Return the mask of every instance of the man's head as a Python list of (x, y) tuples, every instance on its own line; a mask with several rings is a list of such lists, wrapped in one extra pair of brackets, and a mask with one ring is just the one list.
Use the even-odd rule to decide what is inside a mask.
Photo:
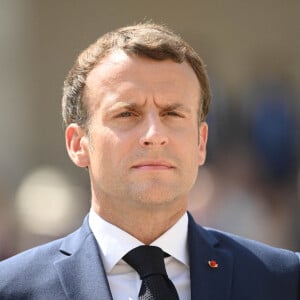
[(163, 27), (151, 24), (143, 24), (138, 26), (127, 27), (105, 35), (81, 54), (66, 80), (63, 101), (63, 111), (66, 128), (66, 143), (69, 156), (77, 166), (88, 168), (91, 183), (92, 197), (92, 206), (98, 214), (115, 224), (130, 213), (133, 219), (151, 211), (160, 214), (166, 213), (179, 216), (186, 210), (188, 195), (196, 179), (199, 165), (205, 162), (208, 127), (204, 120), (207, 114), (210, 97), (208, 80), (202, 61), (192, 49), (177, 36)]
[(65, 127), (72, 123), (75, 123), (88, 130), (88, 123), (90, 116), (89, 109), (85, 100), (85, 90), (86, 78), (91, 71), (104, 57), (117, 50), (122, 50), (128, 54), (134, 54), (138, 56), (160, 61), (170, 59), (177, 63), (181, 63), (185, 61), (192, 67), (199, 81), (201, 88), (201, 96), (199, 100), (198, 122), (204, 121), (208, 112), (211, 96), (208, 78), (203, 62), (196, 52), (185, 41), (165, 27), (160, 25), (149, 23), (143, 23), (132, 26), (124, 27), (106, 34), (101, 37), (84, 51), (81, 54), (70, 71), (65, 81), (62, 103), (63, 119)]

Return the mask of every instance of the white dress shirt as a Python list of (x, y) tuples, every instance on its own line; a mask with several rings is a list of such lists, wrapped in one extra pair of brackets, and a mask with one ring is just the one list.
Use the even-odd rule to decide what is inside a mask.
[[(137, 300), (141, 284), (141, 281), (137, 272), (121, 258), (131, 250), (144, 244), (126, 232), (112, 224), (106, 221), (99, 216), (91, 209), (89, 216), (89, 224), (98, 244), (112, 294), (114, 300)], [(151, 244), (151, 245), (160, 247), (167, 253), (171, 255), (165, 259), (166, 269), (169, 277), (175, 285), (180, 299), (185, 300), (191, 299), (190, 292), (190, 273), (188, 251), (187, 233), (188, 229), (188, 218), (186, 213), (170, 229)], [(96, 278), (91, 279), (96, 281)]]

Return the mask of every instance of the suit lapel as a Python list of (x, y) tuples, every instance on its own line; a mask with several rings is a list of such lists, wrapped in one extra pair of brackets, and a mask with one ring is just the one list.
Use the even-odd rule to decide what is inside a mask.
[(69, 299), (84, 299), (88, 300), (91, 299), (112, 300), (112, 298), (107, 279), (101, 260), (97, 244), (94, 237), (89, 228), (87, 218), (86, 218), (82, 227), (77, 231), (65, 238), (60, 250), (62, 254), (62, 258), (56, 261), (54, 264), (59, 276), (63, 288)]
[[(61, 257), (54, 264), (57, 271), (62, 286), (68, 298), (73, 300), (80, 299), (88, 299), (112, 300), (112, 296), (110, 290), (95, 238), (91, 232), (86, 218), (82, 227), (78, 230), (64, 239), (60, 249)], [(222, 248), (218, 240), (209, 232), (194, 222), (193, 218), (189, 214), (189, 226), (188, 235), (190, 266), (191, 290), (191, 299), (194, 300), (228, 300), (230, 296), (233, 265), (233, 258), (231, 254)], [(218, 264), (218, 268), (209, 267), (208, 260), (215, 260)]]
[[(189, 246), (190, 266), (191, 288), (191, 299), (195, 300), (199, 299), (204, 300), (220, 300), (218, 299), (226, 300), (230, 298), (232, 274), (233, 268), (233, 256), (227, 251), (222, 249), (218, 240), (213, 235), (203, 228), (195, 223), (192, 217), (189, 214), (189, 229), (188, 238)], [(213, 259), (218, 265), (218, 267), (214, 268), (207, 263)]]

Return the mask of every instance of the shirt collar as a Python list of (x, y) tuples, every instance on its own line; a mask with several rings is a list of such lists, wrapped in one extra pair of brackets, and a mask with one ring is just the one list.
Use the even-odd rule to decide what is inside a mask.
[[(106, 221), (95, 213), (96, 212), (91, 208), (89, 216), (89, 224), (100, 248), (100, 252), (106, 273), (110, 273), (115, 265), (121, 260), (123, 256), (131, 250), (143, 244), (143, 243), (118, 227)], [(152, 243), (151, 245), (159, 247), (176, 259), (187, 266), (189, 266), (187, 237), (188, 227), (188, 218), (186, 212), (170, 229)], [(183, 241), (179, 243), (178, 241)]]

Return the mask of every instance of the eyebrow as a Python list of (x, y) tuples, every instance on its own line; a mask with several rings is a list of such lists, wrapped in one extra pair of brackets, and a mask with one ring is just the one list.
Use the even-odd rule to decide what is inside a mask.
[(163, 106), (156, 105), (160, 108), (164, 110), (176, 110), (178, 109), (186, 112), (190, 112), (191, 110), (187, 107), (185, 106), (181, 103), (171, 103), (173, 104), (161, 105)]
[(142, 106), (135, 103), (130, 103), (121, 101), (116, 103), (115, 103), (110, 107), (115, 110), (119, 109), (123, 109), (136, 110), (140, 107)]
[[(123, 101), (121, 101), (116, 103), (111, 106), (111, 109), (115, 110), (122, 109), (134, 110), (138, 111), (139, 110), (146, 105), (146, 101), (145, 103), (141, 105), (136, 103), (130, 103)], [(155, 103), (156, 106), (164, 111), (166, 111), (179, 110), (187, 113), (191, 113), (191, 109), (181, 103), (176, 103), (161, 105), (157, 105), (159, 104)]]

